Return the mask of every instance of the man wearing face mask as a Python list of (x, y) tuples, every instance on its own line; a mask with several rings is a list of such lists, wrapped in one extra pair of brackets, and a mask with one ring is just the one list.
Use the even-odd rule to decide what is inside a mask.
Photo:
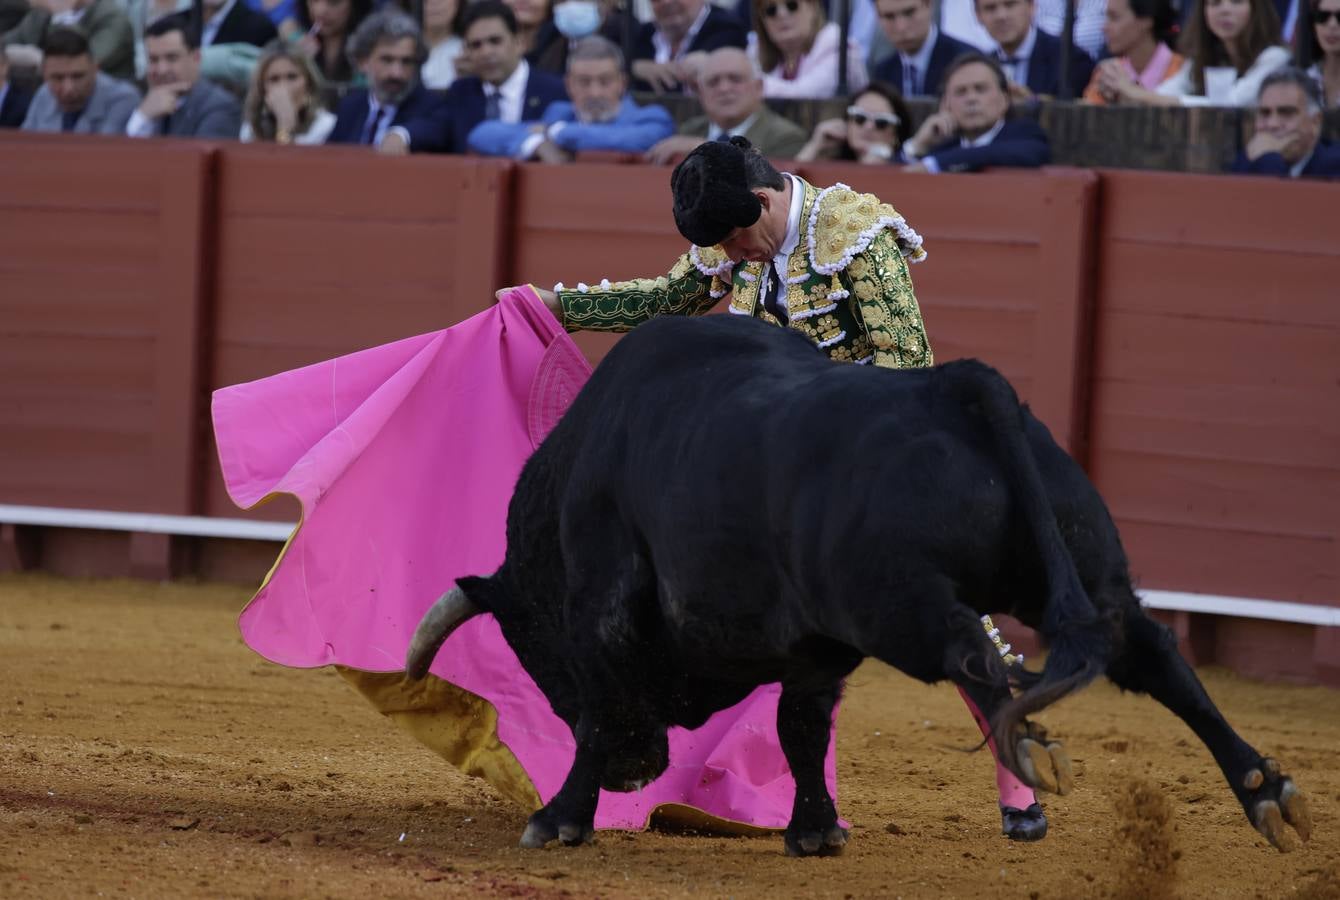
[(674, 131), (673, 119), (665, 109), (655, 105), (640, 107), (628, 97), (623, 55), (614, 43), (596, 34), (577, 41), (569, 51), (565, 84), (570, 100), (551, 103), (540, 122), (510, 124), (495, 120), (482, 122), (469, 134), (469, 148), (476, 153), (556, 163), (569, 162), (578, 151), (599, 150), (641, 153)]
[(350, 91), (340, 103), (335, 125), (326, 143), (360, 144), (376, 148), (383, 155), (403, 155), (410, 152), (445, 152), (449, 137), (449, 112), (443, 97), (423, 87), (418, 80), (419, 67), (428, 54), (418, 24), (406, 14), (393, 7), (372, 14), (360, 24), (350, 39), (350, 52), (368, 81), (369, 87)]
[(536, 36), (535, 50), (526, 58), (534, 69), (566, 76), (569, 55), (575, 44), (583, 38), (594, 35), (602, 36), (618, 46), (622, 46), (626, 17), (622, 11), (614, 8), (615, 0), (564, 0), (553, 5), (551, 19), (542, 24)]

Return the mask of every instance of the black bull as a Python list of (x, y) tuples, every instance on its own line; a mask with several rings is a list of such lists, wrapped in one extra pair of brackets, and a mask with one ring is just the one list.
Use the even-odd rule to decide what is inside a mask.
[[(1141, 612), (1114, 524), (1092, 483), (993, 369), (972, 360), (904, 372), (830, 363), (799, 335), (742, 317), (659, 318), (636, 329), (613, 349), (521, 473), (508, 512), (506, 561), (490, 578), (465, 577), (426, 614), (410, 646), (407, 672), (421, 678), (451, 630), (478, 611), (494, 614), (512, 648), (576, 738), (576, 759), (558, 794), (527, 823), (523, 846), (590, 840), (599, 787), (624, 791), (657, 777), (668, 763), (667, 726), (695, 727), (764, 683), (782, 683), (776, 728), (797, 788), (784, 845), (792, 854), (833, 853), (847, 841), (822, 775), (830, 725), (843, 678), (870, 656), (928, 683), (951, 679), (989, 716), (1003, 762), (1029, 785), (1063, 793), (1071, 783), (1068, 757), (1025, 717), (1104, 673), (1123, 689), (1151, 694), (1190, 726), (1210, 750), (1254, 826), (1279, 848), (1288, 844), (1286, 822), (1306, 841), (1312, 826), (1305, 802), (1291, 780), (1233, 731), (1177, 651), (1171, 632)], [(981, 613), (1007, 612), (1043, 633), (1050, 651), (1041, 674), (1006, 667), (978, 622)]]

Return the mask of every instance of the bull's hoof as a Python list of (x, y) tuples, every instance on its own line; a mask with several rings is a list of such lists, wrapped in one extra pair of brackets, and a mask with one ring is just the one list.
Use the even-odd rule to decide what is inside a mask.
[(1312, 818), (1307, 802), (1290, 777), (1280, 771), (1279, 763), (1271, 758), (1262, 758), (1257, 768), (1250, 769), (1242, 779), (1242, 788), (1246, 792), (1244, 802), (1254, 827), (1281, 853), (1295, 849), (1295, 844), (1286, 827), (1290, 825), (1304, 843), (1309, 841), (1312, 830)]
[(1002, 832), (1011, 840), (1026, 842), (1042, 840), (1047, 835), (1048, 821), (1040, 804), (1034, 803), (1025, 809), (1006, 806), (1001, 806), (1002, 824)]
[(787, 830), (784, 837), (786, 855), (792, 857), (841, 855), (850, 835), (847, 830), (835, 824), (825, 830)]
[(575, 846), (593, 842), (594, 830), (592, 823), (559, 822), (547, 809), (542, 809), (531, 816), (527, 826), (519, 842), (520, 847), (528, 849), (541, 849), (554, 840), (560, 840), (564, 845)]
[(1070, 793), (1074, 788), (1073, 768), (1068, 754), (1060, 743), (1054, 741), (1043, 743), (1030, 737), (1019, 739), (1016, 745), (1016, 753), (1022, 779), (1033, 788), (1063, 795)]

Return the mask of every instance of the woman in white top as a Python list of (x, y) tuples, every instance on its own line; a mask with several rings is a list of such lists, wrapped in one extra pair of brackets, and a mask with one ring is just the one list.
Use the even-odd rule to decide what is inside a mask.
[(1278, 45), (1281, 31), (1279, 18), (1271, 0), (1197, 0), (1179, 40), (1179, 49), (1187, 61), (1179, 71), (1152, 91), (1135, 83), (1120, 85), (1120, 101), (1146, 105), (1247, 107), (1255, 104), (1261, 83), (1267, 75), (1290, 62), (1289, 50)]
[(458, 70), (459, 57), (463, 47), (459, 25), (465, 5), (459, 0), (423, 0), (423, 38), (430, 49), (428, 57), (421, 68), (421, 82), (430, 89), (447, 89), (460, 73)]
[(276, 45), (262, 56), (255, 69), (244, 107), (243, 122), (239, 137), (242, 142), (272, 142), (282, 144), (315, 145), (324, 143), (336, 123), (336, 116), (320, 106), (322, 91), (320, 77), (312, 60), (298, 49)]
[[(840, 33), (837, 23), (826, 23), (826, 15), (819, 0), (752, 0), (756, 31), (750, 35), (750, 53), (757, 61), (763, 76), (765, 98), (825, 98), (835, 96), (838, 88), (837, 74)], [(847, 49), (847, 91), (859, 91), (867, 85), (868, 78), (860, 45), (849, 39)]]
[(1313, 0), (1308, 5), (1310, 16), (1309, 22), (1299, 24), (1295, 31), (1295, 38), (1298, 44), (1298, 63), (1321, 87), (1326, 109), (1340, 108), (1340, 0)]

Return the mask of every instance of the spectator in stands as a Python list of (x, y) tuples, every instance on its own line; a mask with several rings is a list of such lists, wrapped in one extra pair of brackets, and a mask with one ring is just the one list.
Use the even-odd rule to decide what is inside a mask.
[[(974, 0), (977, 16), (995, 43), (991, 53), (1000, 64), (1009, 79), (1011, 95), (1017, 100), (1031, 100), (1036, 96), (1057, 96), (1059, 92), (1060, 65), (1062, 49), (1060, 39), (1041, 30), (1034, 24), (1035, 8), (1033, 0)], [(1071, 88), (1077, 95), (1092, 77), (1093, 60), (1079, 48), (1073, 48), (1068, 74)]]
[(200, 76), (199, 37), (187, 14), (179, 13), (157, 20), (145, 30), (145, 47), (148, 63), (147, 81), (149, 90), (126, 126), (126, 134), (132, 137), (166, 136), (223, 139), (236, 139), (240, 131), (241, 111), (239, 103), (231, 93)]
[(86, 134), (122, 134), (139, 100), (139, 95), (133, 86), (98, 70), (88, 40), (81, 31), (74, 27), (54, 26), (47, 31), (42, 48), (42, 68), (43, 84), (35, 94), (22, 125), (22, 130), (40, 132), (68, 132)]
[(124, 6), (130, 21), (134, 37), (135, 59), (135, 79), (142, 81), (147, 70), (147, 61), (143, 46), (144, 30), (150, 24), (160, 18), (180, 12), (189, 12), (193, 7), (193, 0), (124, 0)]
[(975, 50), (971, 46), (940, 32), (933, 22), (932, 0), (876, 0), (875, 5), (881, 30), (896, 51), (874, 69), (874, 78), (898, 88), (903, 96), (934, 96), (939, 93), (944, 71), (956, 56)]
[(17, 129), (22, 125), (33, 97), (33, 91), (10, 82), (8, 76), (9, 68), (6, 55), (0, 51), (0, 129)]
[(1296, 32), (1299, 63), (1317, 83), (1321, 91), (1324, 109), (1340, 108), (1340, 0), (1312, 0), (1310, 5), (1311, 27), (1299, 27)]
[(1047, 135), (1035, 122), (1025, 119), (1010, 119), (1010, 94), (1007, 79), (1000, 65), (992, 58), (983, 54), (970, 54), (958, 58), (947, 71), (940, 111), (929, 116), (913, 137), (903, 145), (905, 157), (915, 161), (907, 166), (908, 171), (943, 172), (971, 172), (987, 167), (1036, 167), (1044, 165), (1051, 159)]
[(1175, 15), (1169, 0), (1108, 0), (1104, 35), (1112, 57), (1100, 62), (1082, 97), (1087, 102), (1100, 105), (1119, 101), (1122, 85), (1133, 83), (1151, 91), (1178, 72), (1184, 63), (1184, 58), (1173, 51), (1169, 45), (1175, 23)]
[(1269, 75), (1263, 80), (1255, 115), (1255, 133), (1233, 166), (1233, 172), (1287, 177), (1340, 178), (1340, 148), (1319, 140), (1322, 126), (1322, 99), (1317, 84), (1298, 68), (1285, 67)]
[(247, 44), (261, 49), (277, 38), (277, 30), (267, 16), (253, 10), (242, 0), (201, 0), (202, 14), (201, 48), (229, 44)]
[(129, 79), (134, 78), (134, 37), (129, 18), (117, 0), (31, 0), (30, 8), (17, 25), (0, 38), (11, 63), (37, 67), (41, 60), (41, 47), (50, 28), (60, 25), (76, 26), (87, 36), (92, 56), (100, 70), (114, 78)]
[(475, 75), (457, 79), (448, 92), (447, 97), (451, 118), (450, 146), (453, 152), (465, 152), (468, 147), (468, 136), (477, 125), (486, 120), (496, 120), (510, 124), (541, 119), (550, 103), (567, 99), (562, 79), (554, 74), (533, 69), (524, 58), (513, 11), (500, 0), (475, 0), (468, 5), (463, 24), (464, 39)]
[(297, 7), (297, 20), (304, 33), (298, 41), (298, 46), (314, 60), (321, 75), (329, 83), (341, 84), (352, 81), (356, 74), (347, 46), (349, 38), (371, 11), (374, 0), (301, 0)]
[(429, 50), (427, 59), (421, 68), (420, 79), (427, 88), (440, 90), (448, 88), (459, 74), (463, 74), (461, 55), (465, 45), (460, 33), (465, 4), (462, 0), (423, 0), (423, 38)]
[(390, 6), (366, 18), (350, 38), (350, 50), (369, 86), (349, 91), (338, 106), (336, 123), (326, 143), (359, 144), (374, 147), (384, 155), (403, 155), (410, 152), (444, 152), (449, 149), (451, 111), (444, 97), (425, 88), (419, 81), (418, 72), (427, 52), (419, 27), (412, 18), (395, 7)]
[[(752, 0), (755, 22), (762, 24), (751, 35), (750, 53), (754, 54), (764, 75), (764, 96), (771, 98), (825, 98), (835, 96), (838, 87), (837, 74), (841, 37), (838, 23), (829, 23), (820, 0)], [(868, 82), (862, 51), (856, 42), (848, 41), (847, 82), (851, 90), (861, 90)]]
[(549, 0), (503, 0), (512, 10), (517, 22), (517, 39), (521, 42), (523, 55), (527, 55), (536, 49), (536, 39), (543, 25), (551, 20)]
[(705, 55), (700, 69), (699, 99), (705, 115), (685, 121), (677, 134), (658, 143), (647, 154), (647, 161), (664, 164), (683, 156), (705, 141), (738, 135), (745, 137), (766, 157), (793, 159), (805, 144), (807, 137), (802, 128), (769, 109), (764, 103), (762, 75), (755, 60), (742, 49), (727, 46)]
[(887, 164), (891, 161), (902, 161), (901, 146), (911, 136), (911, 117), (905, 102), (896, 90), (886, 83), (875, 81), (851, 98), (844, 117), (820, 121), (808, 142), (795, 157), (799, 161), (806, 162), (818, 159), (831, 159), (855, 161), (865, 164)]
[(279, 45), (265, 51), (254, 72), (244, 106), (244, 118), (240, 134), (241, 142), (272, 142), (280, 144), (316, 145), (324, 143), (334, 128), (336, 116), (321, 106), (321, 82), (313, 61), (295, 48)]
[(642, 25), (634, 44), (631, 67), (635, 90), (662, 92), (679, 92), (696, 84), (698, 68), (707, 52), (724, 47), (746, 48), (748, 38), (747, 28), (735, 15), (704, 0), (650, 0), (653, 20)]
[(497, 120), (481, 122), (469, 135), (470, 148), (477, 153), (556, 163), (571, 161), (575, 153), (586, 150), (620, 151), (640, 154), (674, 132), (674, 122), (665, 108), (655, 105), (640, 107), (628, 96), (623, 55), (617, 45), (597, 34), (581, 39), (568, 55), (568, 70), (565, 82), (570, 100), (551, 103), (540, 122), (508, 124)]
[(1265, 76), (1289, 63), (1289, 51), (1278, 45), (1280, 29), (1279, 18), (1270, 0), (1197, 0), (1179, 42), (1179, 48), (1188, 61), (1179, 71), (1153, 91), (1132, 82), (1119, 85), (1118, 92), (1123, 102), (1147, 105), (1251, 106), (1255, 101)]
[(552, 17), (542, 28), (537, 40), (537, 49), (527, 58), (531, 65), (543, 71), (566, 74), (567, 53), (577, 41), (587, 36), (599, 34), (622, 48), (627, 19), (625, 13), (615, 7), (616, 0), (562, 0), (554, 4)]

